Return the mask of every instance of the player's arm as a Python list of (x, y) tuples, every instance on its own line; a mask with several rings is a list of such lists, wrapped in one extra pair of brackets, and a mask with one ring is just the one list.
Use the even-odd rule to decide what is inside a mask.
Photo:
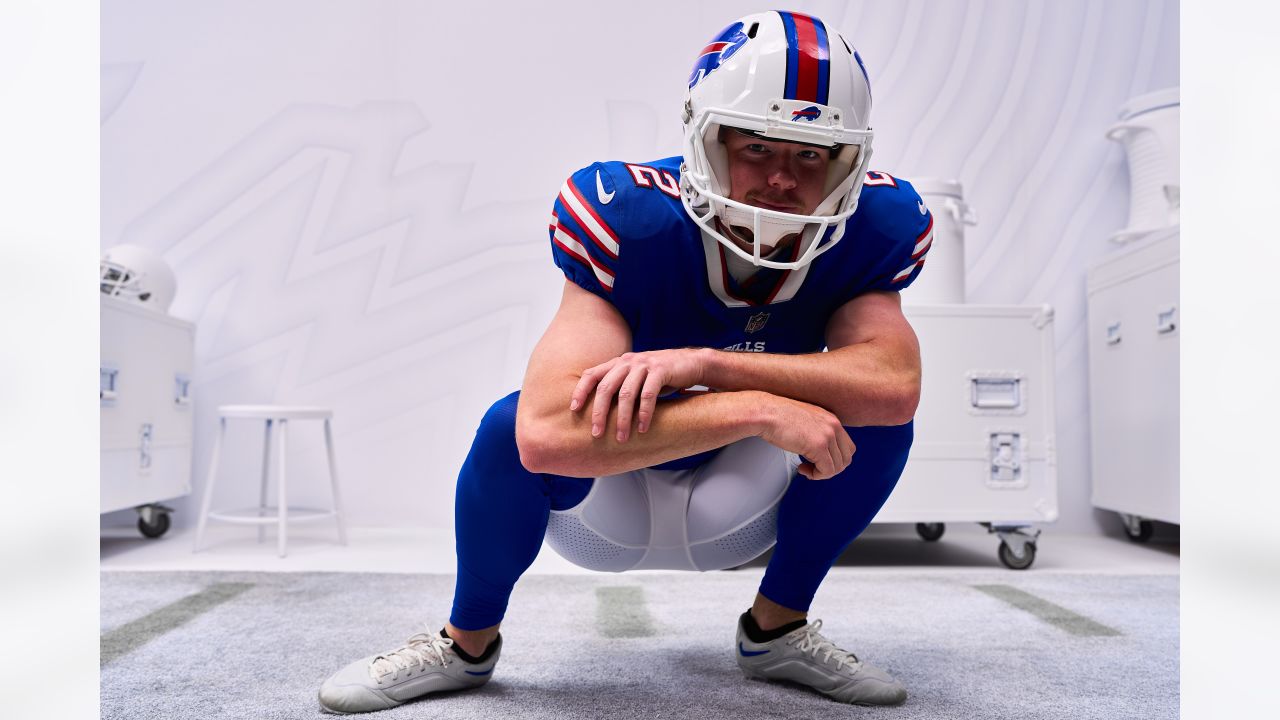
[(753, 388), (816, 403), (838, 415), (845, 426), (900, 425), (911, 420), (919, 403), (921, 376), (920, 350), (916, 335), (902, 313), (900, 292), (918, 278), (933, 240), (933, 217), (914, 188), (908, 182), (877, 172), (888, 183), (864, 190), (858, 211), (869, 219), (867, 241), (878, 259), (865, 289), (836, 310), (828, 320), (825, 333), (829, 352), (796, 356), (709, 352), (706, 363), (706, 385), (726, 389)]
[(592, 403), (597, 416), (607, 409), (616, 393), (623, 428), (618, 440), (627, 441), (634, 408), (637, 436), (643, 436), (658, 420), (652, 415), (660, 388), (699, 385), (726, 391), (754, 390), (815, 405), (832, 412), (844, 426), (897, 425), (910, 421), (918, 404), (920, 383), (919, 346), (913, 331), (902, 314), (898, 292), (875, 291), (862, 294), (839, 308), (828, 322), (826, 337), (830, 352), (801, 355), (727, 352), (703, 347), (623, 354), (584, 371), (570, 398), (574, 404), (585, 402), (589, 393), (596, 393)]
[(837, 415), (845, 426), (899, 425), (912, 420), (920, 399), (921, 364), (918, 340), (902, 312), (899, 292), (873, 291), (858, 296), (841, 306), (830, 319), (825, 330), (829, 352), (801, 355), (729, 352), (709, 349), (704, 351), (704, 386), (727, 390), (753, 389), (817, 404)]
[(625, 444), (617, 442), (617, 406), (593, 420), (604, 425), (598, 435), (592, 435), (593, 414), (588, 406), (571, 412), (569, 397), (583, 370), (625, 353), (631, 345), (630, 330), (619, 313), (608, 302), (566, 280), (562, 302), (550, 326), (534, 350), (524, 380), (517, 413), (516, 437), (522, 463), (529, 471), (581, 477), (597, 477), (642, 468), (717, 448), (749, 436), (763, 434), (770, 425), (768, 411), (782, 399), (770, 400), (764, 392), (725, 392), (658, 403), (654, 430)]

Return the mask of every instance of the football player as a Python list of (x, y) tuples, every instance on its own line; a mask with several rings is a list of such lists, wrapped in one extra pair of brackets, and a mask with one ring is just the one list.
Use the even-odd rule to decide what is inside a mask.
[(432, 692), (476, 687), (490, 680), (503, 642), (498, 630), (514, 585), (545, 541), (578, 564), (613, 571), (642, 567), (712, 569), (735, 567), (775, 547), (754, 602), (738, 619), (734, 655), (746, 677), (804, 683), (840, 702), (879, 706), (902, 703), (907, 693), (898, 680), (820, 634), (821, 621), (806, 617), (815, 592), (840, 553), (863, 531), (891, 493), (906, 462), (920, 387), (919, 346), (901, 310), (899, 293), (919, 275), (932, 238), (932, 216), (909, 183), (869, 168), (871, 90), (863, 61), (844, 36), (818, 18), (787, 12), (764, 12), (743, 17), (718, 34), (696, 57), (683, 110), (684, 154), (646, 163), (600, 162), (573, 173), (561, 187), (548, 224), (553, 258), (566, 277), (560, 308), (531, 356), (522, 390), (501, 399), (486, 413), (458, 479), (456, 499), (458, 574), (452, 613), (444, 628), (413, 636), (402, 647), (352, 663), (322, 684), (319, 702), (331, 712), (357, 712), (389, 708)]

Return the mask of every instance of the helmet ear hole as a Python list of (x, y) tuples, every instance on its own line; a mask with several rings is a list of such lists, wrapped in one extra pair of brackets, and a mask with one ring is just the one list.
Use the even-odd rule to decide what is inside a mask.
[[(754, 39), (759, 28), (759, 22), (753, 22), (749, 28), (746, 33), (748, 38)], [(847, 42), (846, 45), (847, 48)]]

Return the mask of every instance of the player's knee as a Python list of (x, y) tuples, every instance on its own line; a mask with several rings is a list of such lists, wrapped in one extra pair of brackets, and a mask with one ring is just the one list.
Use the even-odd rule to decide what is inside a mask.
[(516, 410), (519, 392), (517, 391), (493, 403), (482, 418), (472, 445), (472, 456), (479, 454), (494, 459), (518, 459), (516, 447)]
[(515, 391), (494, 402), (486, 412), (481, 421), (481, 427), (492, 426), (508, 426), (514, 428), (519, 396), (519, 391)]

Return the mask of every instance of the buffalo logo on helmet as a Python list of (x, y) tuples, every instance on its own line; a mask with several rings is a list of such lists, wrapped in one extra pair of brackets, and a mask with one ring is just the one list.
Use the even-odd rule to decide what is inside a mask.
[(766, 312), (761, 312), (754, 315), (749, 318), (744, 331), (749, 334), (763, 329), (769, 318), (770, 314)]
[(802, 120), (812, 122), (821, 116), (821, 110), (813, 105), (811, 105), (802, 109), (798, 109), (792, 112), (792, 121), (794, 122)]
[(743, 30), (743, 22), (735, 22), (720, 33), (702, 49), (697, 58), (689, 79), (690, 90), (707, 75), (713, 71), (730, 58), (750, 38)]

